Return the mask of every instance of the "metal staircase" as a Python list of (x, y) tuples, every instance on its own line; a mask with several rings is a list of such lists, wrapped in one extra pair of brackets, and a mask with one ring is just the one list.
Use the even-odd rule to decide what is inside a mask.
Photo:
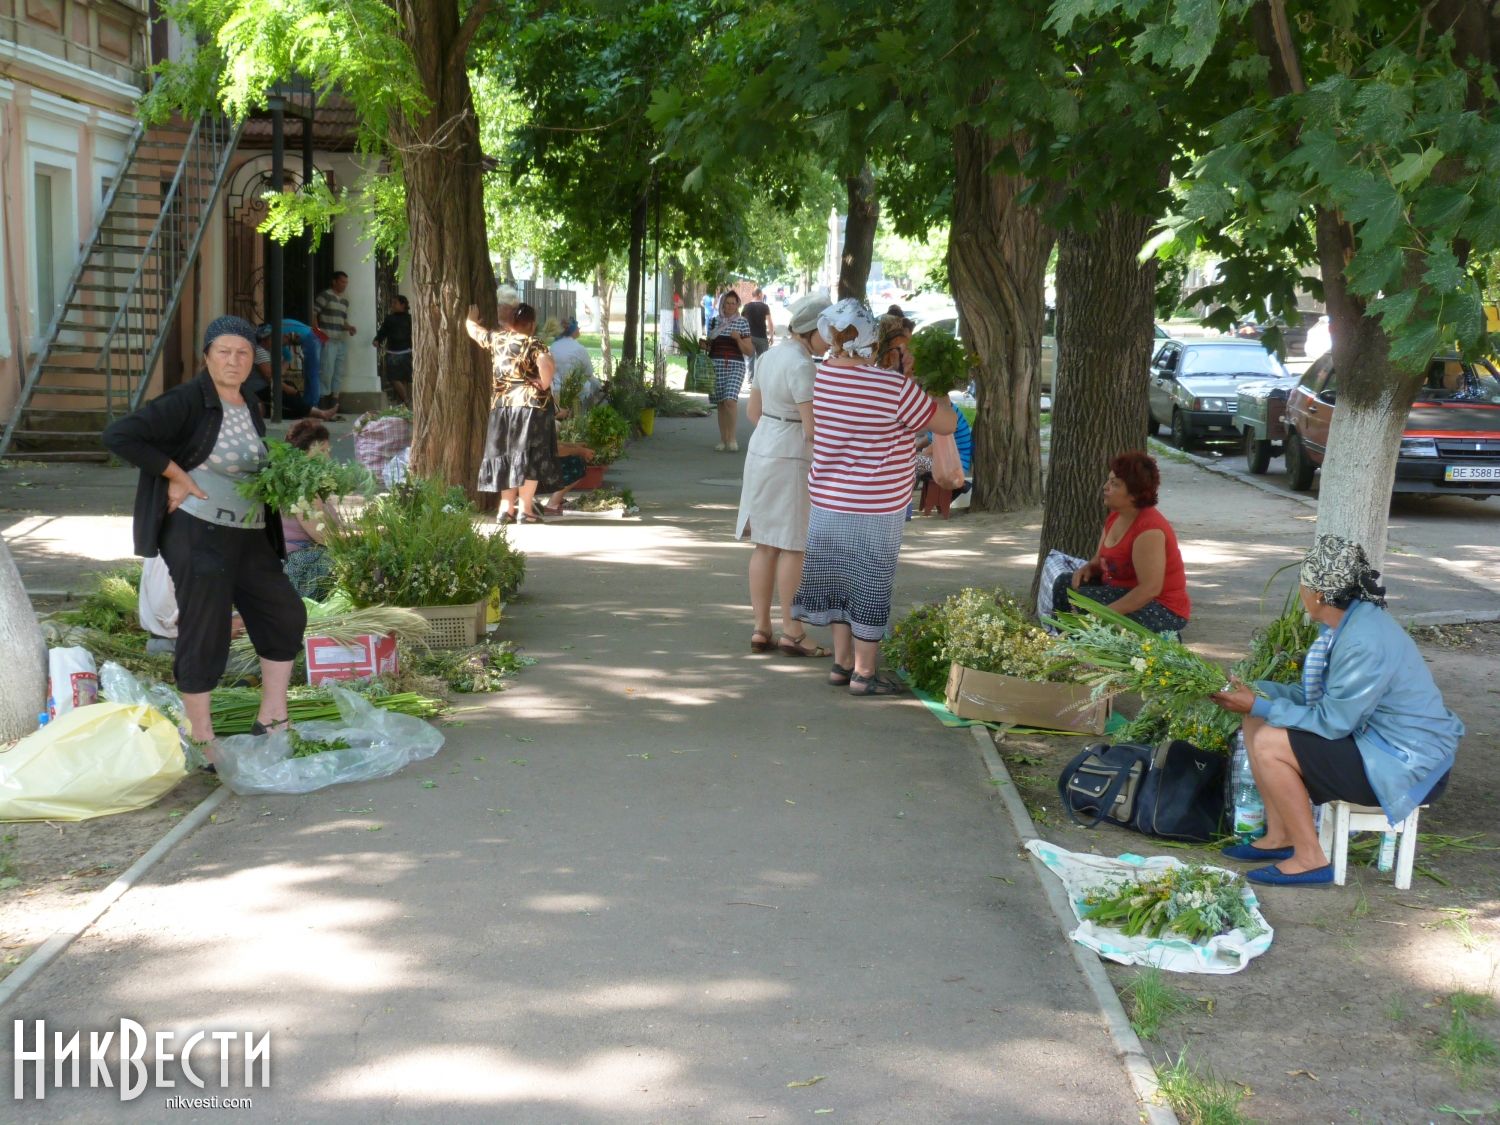
[(217, 115), (205, 115), (196, 121), (136, 129), (119, 175), (104, 198), (94, 229), (72, 272), (63, 299), (29, 368), (16, 409), (0, 437), (0, 455), (33, 459), (104, 459), (100, 432), (110, 421), (139, 407), (159, 359), (239, 139), (241, 126)]

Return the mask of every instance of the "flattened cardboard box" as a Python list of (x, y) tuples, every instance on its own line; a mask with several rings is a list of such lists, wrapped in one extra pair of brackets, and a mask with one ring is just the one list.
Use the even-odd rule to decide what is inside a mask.
[(944, 704), (956, 717), (1047, 729), (1103, 734), (1111, 710), (1109, 701), (1090, 702), (1091, 689), (1086, 685), (1040, 682), (982, 672), (954, 663), (950, 668)]

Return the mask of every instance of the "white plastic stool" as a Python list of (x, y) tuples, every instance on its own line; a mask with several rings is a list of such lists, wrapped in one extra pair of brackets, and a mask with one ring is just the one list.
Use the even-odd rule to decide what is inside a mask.
[(1383, 810), (1378, 807), (1353, 805), (1343, 801), (1333, 801), (1323, 806), (1319, 830), (1320, 845), (1330, 857), (1334, 868), (1334, 883), (1345, 886), (1349, 837), (1352, 832), (1367, 831), (1380, 833), (1395, 832), (1399, 836), (1395, 870), (1395, 888), (1405, 890), (1411, 886), (1418, 831), (1418, 820), (1422, 805), (1398, 825), (1392, 826)]

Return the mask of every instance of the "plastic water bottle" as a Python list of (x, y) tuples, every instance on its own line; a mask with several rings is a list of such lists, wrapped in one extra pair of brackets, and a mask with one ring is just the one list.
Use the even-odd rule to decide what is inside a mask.
[(1263, 801), (1254, 780), (1242, 734), (1238, 732), (1235, 737), (1233, 756), (1231, 766), (1231, 801), (1233, 816), (1233, 831), (1246, 844), (1265, 834), (1265, 810)]
[(1382, 873), (1388, 873), (1393, 869), (1397, 840), (1397, 834), (1393, 832), (1384, 832), (1382, 836), (1377, 859), (1377, 870)]

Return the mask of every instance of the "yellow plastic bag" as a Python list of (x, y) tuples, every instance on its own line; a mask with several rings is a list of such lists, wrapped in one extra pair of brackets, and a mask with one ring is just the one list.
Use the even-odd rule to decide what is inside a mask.
[(500, 591), (498, 587), (493, 587), (486, 604), (486, 623), (492, 625), (500, 622), (505, 605), (500, 596)]
[(0, 754), (0, 821), (49, 820), (74, 821), (138, 809), (152, 804), (185, 777), (188, 770), (176, 727), (156, 709), (140, 704), (101, 703), (73, 709)]

